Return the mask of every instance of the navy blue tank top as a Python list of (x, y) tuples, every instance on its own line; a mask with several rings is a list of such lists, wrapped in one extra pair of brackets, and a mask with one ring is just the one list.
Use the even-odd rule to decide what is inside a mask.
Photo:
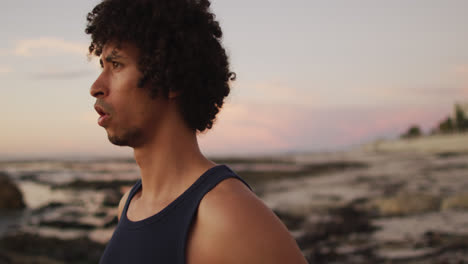
[(185, 264), (186, 260), (185, 250), (188, 233), (194, 216), (201, 200), (204, 196), (207, 193), (219, 183), (224, 180), (231, 177), (239, 179), (251, 189), (250, 186), (226, 165), (216, 165), (205, 172), (182, 194), (161, 211), (145, 219), (138, 221), (132, 221), (127, 218), (127, 212), (130, 201), (135, 194), (141, 187), (141, 179), (138, 180), (132, 188), (128, 196), (125, 206), (122, 211), (118, 224), (100, 259), (100, 264), (131, 264), (135, 263), (140, 264)]

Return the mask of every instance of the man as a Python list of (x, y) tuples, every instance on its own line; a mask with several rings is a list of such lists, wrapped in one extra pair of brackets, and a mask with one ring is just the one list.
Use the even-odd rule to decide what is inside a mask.
[(142, 264), (150, 263), (306, 263), (296, 243), (280, 220), (253, 193), (246, 184), (228, 166), (216, 164), (203, 156), (198, 146), (196, 134), (212, 127), (213, 121), (230, 89), (229, 82), (235, 75), (229, 71), (229, 63), (224, 49), (221, 45), (222, 32), (209, 7), (209, 0), (104, 0), (88, 14), (86, 33), (91, 35), (90, 53), (100, 57), (102, 71), (92, 86), (90, 92), (96, 99), (95, 109), (100, 115), (98, 122), (107, 132), (109, 141), (116, 145), (133, 147), (135, 159), (140, 169), (141, 179), (122, 197), (118, 209), (119, 222), (101, 258), (101, 264), (132, 263)]

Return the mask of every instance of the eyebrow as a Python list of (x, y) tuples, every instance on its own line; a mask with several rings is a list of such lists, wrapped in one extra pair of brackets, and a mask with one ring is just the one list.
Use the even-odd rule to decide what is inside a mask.
[(124, 58), (124, 57), (118, 54), (117, 53), (117, 52), (114, 53), (113, 51), (111, 54), (105, 57), (105, 61), (108, 62), (110, 62), (116, 59), (120, 59)]
[[(125, 57), (119, 54), (117, 50), (114, 49), (111, 53), (111, 54), (108, 55), (103, 59), (107, 62), (112, 62), (113, 60), (125, 58)], [(103, 66), (103, 61), (101, 57), (99, 60), (99, 62), (102, 68)]]
[(121, 55), (120, 50), (116, 48), (114, 48), (110, 53), (110, 54), (105, 57), (105, 61), (108, 62), (112, 61), (112, 60), (125, 58), (125, 56)]

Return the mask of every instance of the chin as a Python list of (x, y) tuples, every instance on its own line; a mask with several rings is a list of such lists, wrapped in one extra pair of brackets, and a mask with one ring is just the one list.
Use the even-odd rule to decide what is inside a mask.
[(118, 146), (129, 146), (129, 144), (127, 140), (119, 138), (120, 137), (115, 137), (109, 136), (108, 138), (111, 143)]
[(111, 143), (118, 146), (128, 146), (134, 148), (140, 145), (143, 137), (141, 131), (138, 129), (132, 129), (127, 131), (121, 135), (117, 135), (108, 133), (108, 138)]

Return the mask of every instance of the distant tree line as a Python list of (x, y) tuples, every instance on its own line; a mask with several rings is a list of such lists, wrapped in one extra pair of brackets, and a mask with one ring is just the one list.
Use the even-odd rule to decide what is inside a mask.
[(468, 120), (466, 116), (464, 111), (462, 110), (460, 106), (456, 106), (455, 117), (453, 121), (450, 117), (447, 118), (439, 124), (439, 128), (438, 129), (440, 133), (446, 133), (463, 132), (468, 131)]
[(415, 138), (421, 136), (422, 134), (420, 127), (417, 125), (412, 125), (405, 133), (400, 136), (402, 138)]
[[(468, 119), (466, 115), (461, 106), (457, 105), (455, 107), (455, 115), (453, 118), (449, 116), (440, 122), (437, 127), (432, 130), (430, 134), (445, 134), (467, 132), (468, 130)], [(408, 128), (408, 130), (399, 137), (403, 138), (415, 138), (423, 135), (422, 131), (418, 125), (413, 125)]]

